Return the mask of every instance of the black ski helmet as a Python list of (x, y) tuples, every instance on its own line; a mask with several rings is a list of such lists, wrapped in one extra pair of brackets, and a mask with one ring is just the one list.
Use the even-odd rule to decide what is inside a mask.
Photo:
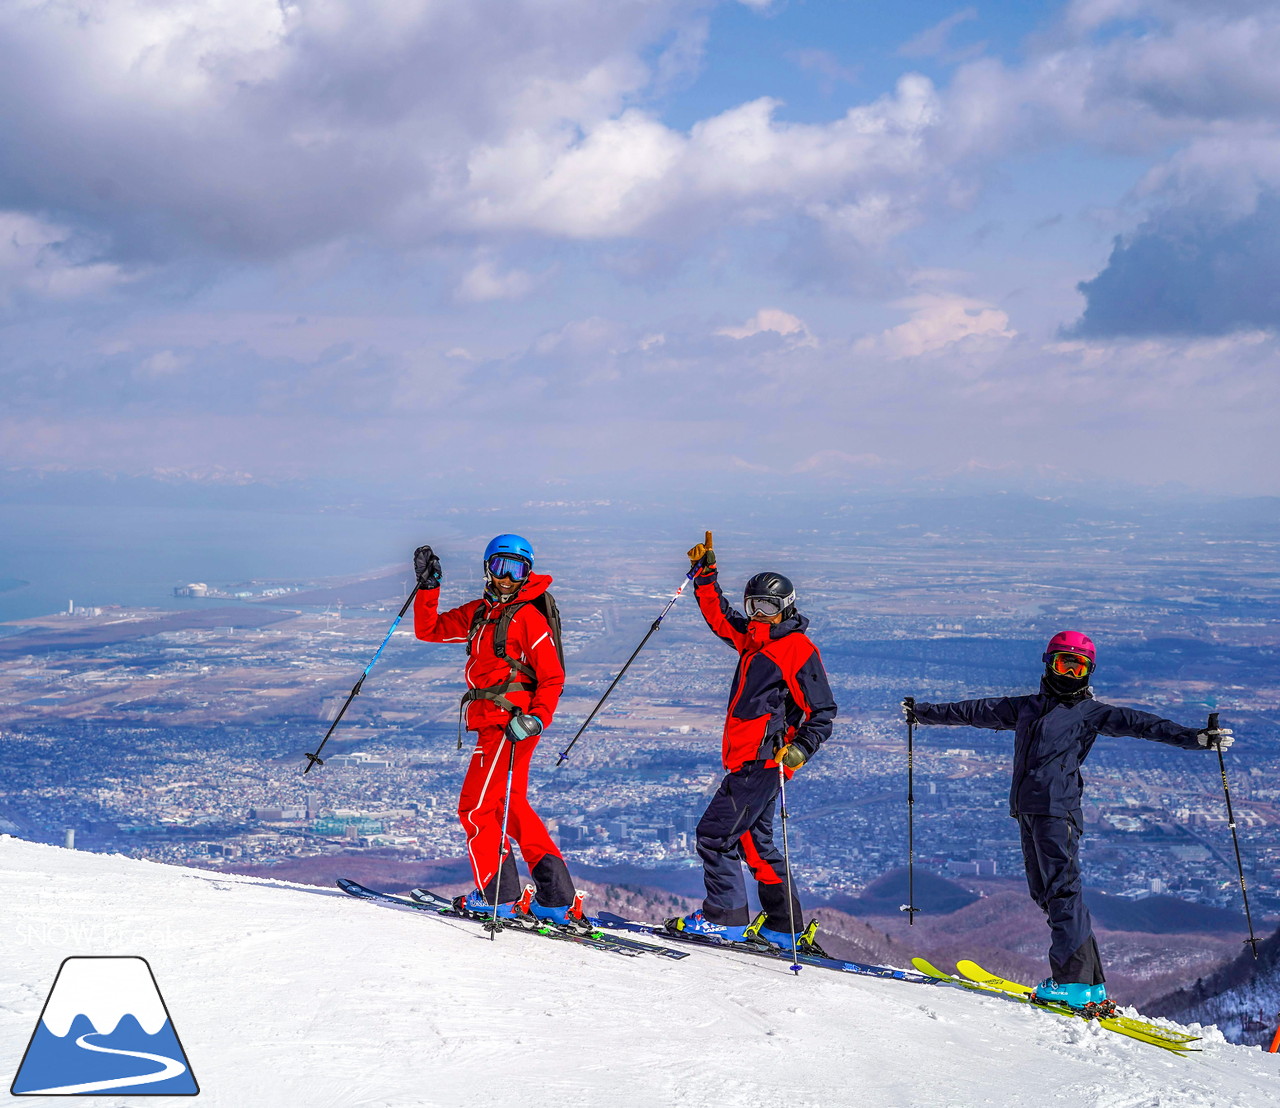
[(750, 618), (752, 611), (751, 599), (756, 598), (769, 599), (775, 603), (785, 619), (795, 612), (795, 589), (790, 579), (777, 572), (767, 571), (755, 575), (749, 580), (744, 588), (744, 605)]

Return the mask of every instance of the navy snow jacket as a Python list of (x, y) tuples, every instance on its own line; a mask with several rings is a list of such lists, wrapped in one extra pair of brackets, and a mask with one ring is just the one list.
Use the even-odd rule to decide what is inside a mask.
[(1083, 781), (1080, 769), (1098, 736), (1143, 738), (1187, 749), (1201, 749), (1196, 730), (1141, 711), (1106, 704), (1093, 699), (1091, 688), (1064, 699), (1050, 692), (1043, 681), (1039, 694), (989, 698), (939, 704), (916, 702), (913, 710), (921, 724), (964, 725), (1015, 732), (1014, 762), (1009, 800), (1010, 814), (1045, 815), (1064, 817), (1081, 810)]

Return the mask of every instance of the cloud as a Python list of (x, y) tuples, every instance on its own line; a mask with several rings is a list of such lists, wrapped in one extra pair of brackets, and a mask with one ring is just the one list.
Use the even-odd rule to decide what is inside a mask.
[(921, 32), (898, 48), (897, 55), (907, 58), (920, 58), (947, 55), (950, 51), (949, 41), (952, 31), (960, 24), (978, 19), (978, 10), (973, 7), (966, 7)]
[(1017, 332), (1009, 328), (1009, 318), (1006, 313), (985, 302), (949, 294), (931, 293), (907, 298), (897, 302), (896, 306), (912, 310), (911, 319), (874, 336), (864, 337), (854, 345), (858, 353), (879, 352), (892, 359), (911, 358), (935, 352), (969, 339), (1006, 340), (1014, 338)]
[(772, 308), (762, 308), (754, 316), (739, 327), (724, 327), (717, 330), (715, 334), (741, 340), (765, 333), (774, 333), (783, 337), (795, 337), (795, 341), (802, 345), (816, 345), (816, 340), (811, 336), (805, 323), (797, 317), (780, 309)]
[(1088, 304), (1071, 334), (1089, 337), (1174, 334), (1216, 334), (1259, 328), (1280, 328), (1280, 194), (1269, 193), (1261, 197), (1255, 210), (1239, 219), (1225, 219), (1210, 213), (1181, 210), (1166, 212), (1142, 225), (1134, 234), (1116, 242), (1107, 265), (1097, 276), (1078, 285)]
[[(20, 340), (3, 368), (6, 403), (0, 418), (0, 464), (93, 466), (117, 472), (220, 467), (265, 478), (341, 476), (379, 483), (429, 471), (441, 482), (464, 481), (480, 456), (488, 473), (517, 473), (526, 482), (566, 476), (611, 482), (620, 490), (655, 489), (694, 471), (705, 484), (746, 469), (834, 482), (880, 481), (890, 474), (953, 468), (957, 458), (1032, 471), (1047, 456), (1071, 456), (1082, 479), (1178, 480), (1200, 488), (1275, 492), (1280, 450), (1273, 428), (1280, 392), (1280, 339), (1263, 332), (1222, 337), (1034, 343), (999, 316), (974, 329), (991, 304), (942, 295), (910, 309), (932, 325), (856, 349), (847, 336), (807, 345), (791, 313), (754, 314), (740, 339), (719, 335), (705, 318), (669, 319), (658, 340), (651, 323), (592, 315), (562, 322), (523, 342), (491, 334), (464, 354), (437, 322), (371, 317), (361, 340), (325, 346), (301, 324), (292, 330), (252, 318), (223, 325), (217, 341), (181, 345), (172, 340), (196, 327), (159, 328), (144, 342), (141, 328), (123, 321), (114, 354), (89, 356), (62, 332), (38, 349)], [(1230, 451), (1188, 451), (1188, 435), (1170, 431), (1210, 423), (1231, 436)], [(494, 398), (522, 429), (494, 417)], [(294, 354), (284, 341), (298, 331)]]
[(121, 250), (162, 258), (198, 246), (204, 250), (249, 257), (272, 256), (349, 234), (432, 236), (450, 224), (467, 189), (467, 162), (474, 151), (525, 134), (598, 126), (653, 77), (641, 54), (672, 29), (697, 17), (702, 0), (622, 0), (602, 6), (589, 0), (499, 0), (480, 6), (461, 0), (372, 0), (359, 6), (336, 2), (281, 4), (271, 0), (108, 0), (9, 5), (0, 14), (0, 103), (23, 107), (0, 113), (0, 205), (22, 209), (34, 202), (115, 237)]
[[(921, 219), (925, 205), (949, 202), (950, 176), (928, 145), (942, 118), (939, 96), (927, 79), (908, 74), (888, 93), (823, 123), (788, 123), (777, 101), (760, 97), (678, 130), (647, 106), (695, 73), (706, 48), (709, 0), (496, 0), (482, 7), (465, 0), (373, 0), (358, 7), (337, 1), (284, 5), (272, 0), (102, 0), (71, 0), (0, 10), (0, 102), (23, 107), (0, 113), (0, 206), (19, 212), (54, 211), (67, 226), (100, 238), (113, 264), (268, 262), (350, 240), (399, 251), (447, 242), (490, 249), (521, 235), (546, 240), (640, 240), (690, 253), (698, 241), (728, 228), (809, 224), (826, 236), (872, 252)], [(520, 277), (477, 264), (458, 294), (479, 299), (522, 294)], [(810, 54), (804, 60), (833, 76), (832, 58)]]
[(106, 262), (92, 260), (93, 248), (87, 240), (74, 234), (69, 228), (44, 221), (21, 212), (0, 211), (0, 306), (22, 294), (45, 300), (64, 301), (96, 296), (114, 289), (130, 279), (120, 266)]
[(529, 295), (538, 285), (540, 278), (517, 268), (502, 271), (492, 258), (482, 258), (463, 275), (457, 288), (457, 298), (464, 302), (480, 302), (498, 300), (519, 300)]

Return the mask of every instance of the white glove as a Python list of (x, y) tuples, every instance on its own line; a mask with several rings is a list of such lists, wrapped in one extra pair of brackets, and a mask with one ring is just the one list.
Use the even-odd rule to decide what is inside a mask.
[(1207, 748), (1217, 748), (1225, 751), (1234, 743), (1233, 732), (1228, 728), (1222, 728), (1210, 729), (1206, 728), (1197, 732), (1197, 739), (1200, 745)]

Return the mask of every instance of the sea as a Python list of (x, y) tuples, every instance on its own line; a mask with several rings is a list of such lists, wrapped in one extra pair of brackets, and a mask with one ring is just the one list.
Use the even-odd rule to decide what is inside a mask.
[[(357, 574), (409, 560), (414, 547), (425, 540), (422, 520), (318, 512), (298, 514), (276, 511), (168, 507), (0, 504), (0, 623), (66, 611), (69, 605), (177, 608), (217, 602), (174, 597), (174, 587), (200, 581), (219, 588), (251, 581), (305, 584), (332, 577)], [(425, 528), (435, 536), (441, 528)]]

